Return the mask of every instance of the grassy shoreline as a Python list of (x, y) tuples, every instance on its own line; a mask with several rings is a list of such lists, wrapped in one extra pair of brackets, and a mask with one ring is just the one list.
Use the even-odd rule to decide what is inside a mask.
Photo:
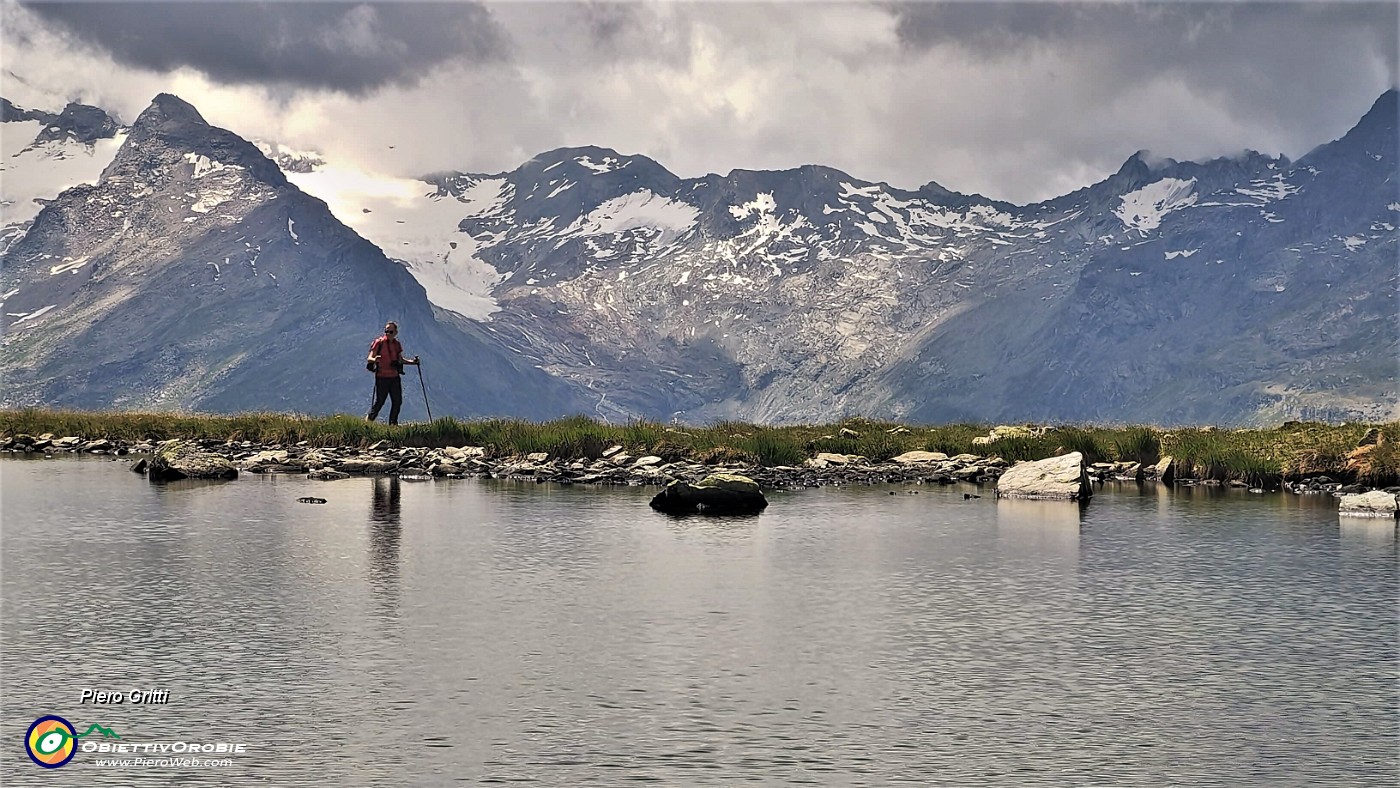
[[(1087, 462), (1157, 462), (1160, 457), (1173, 456), (1182, 476), (1266, 485), (1324, 474), (1338, 480), (1380, 487), (1400, 483), (1400, 422), (1337, 425), (1291, 422), (1279, 427), (1259, 429), (1064, 426), (1032, 430), (982, 443), (993, 427), (989, 424), (907, 425), (859, 418), (822, 425), (766, 426), (724, 421), (701, 427), (642, 421), (615, 426), (579, 416), (540, 423), (507, 419), (459, 420), (452, 418), (390, 427), (347, 415), (321, 417), (266, 413), (222, 415), (72, 411), (34, 409), (0, 410), (0, 435), (41, 434), (134, 441), (191, 438), (321, 446), (366, 446), (382, 440), (390, 445), (419, 447), (484, 446), (492, 457), (545, 452), (556, 458), (597, 459), (606, 448), (619, 444), (632, 453), (711, 464), (798, 465), (820, 452), (854, 454), (881, 461), (913, 449), (1001, 457), (1011, 461), (1040, 459), (1069, 451), (1083, 451)], [(1372, 428), (1379, 431), (1380, 443), (1357, 456), (1357, 446)]]

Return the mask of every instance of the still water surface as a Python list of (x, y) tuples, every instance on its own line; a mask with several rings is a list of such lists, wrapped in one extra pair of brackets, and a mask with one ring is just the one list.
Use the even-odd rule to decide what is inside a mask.
[[(150, 484), (115, 461), (57, 460), (3, 461), (3, 720), (0, 779), (5, 785), (126, 785), (427, 786), (521, 782), (558, 786), (652, 783), (667, 785), (1387, 785), (1400, 779), (1397, 539), (1393, 521), (1340, 522), (1331, 499), (1110, 485), (1089, 505), (962, 499), (972, 486), (853, 488), (774, 493), (764, 514), (750, 519), (669, 518), (646, 507), (653, 490), (573, 488), (486, 481), (309, 480), (249, 475), (230, 483)], [(49, 713), (112, 728), (130, 742), (244, 742), (249, 750), (219, 768), (112, 768), (85, 751), (57, 771), (33, 766), (20, 743), (34, 718)], [(168, 705), (80, 706), (81, 689), (168, 689)], [(308, 494), (329, 499), (325, 506), (296, 503)]]

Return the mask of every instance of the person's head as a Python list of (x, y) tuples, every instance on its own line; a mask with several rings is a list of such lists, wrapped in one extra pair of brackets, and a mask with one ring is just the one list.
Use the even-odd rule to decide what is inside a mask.
[(390, 321), (386, 323), (384, 330), (386, 336), (395, 336), (398, 332), (398, 327), (397, 323), (393, 321)]

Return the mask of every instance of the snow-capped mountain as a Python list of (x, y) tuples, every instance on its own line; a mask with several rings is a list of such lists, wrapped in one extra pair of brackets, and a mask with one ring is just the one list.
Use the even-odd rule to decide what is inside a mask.
[[(536, 416), (560, 415), (580, 408), (566, 385), (511, 357), (469, 322), (434, 309), (412, 276), (334, 218), (323, 203), (292, 186), (280, 168), (253, 145), (228, 131), (209, 126), (189, 103), (161, 94), (133, 123), (95, 184), (72, 187), (50, 199), (4, 254), (0, 282), (4, 291), (5, 361), (0, 363), (5, 404), (215, 410), (364, 411), (373, 382), (364, 369), (365, 351), (387, 318), (400, 322), (407, 352), (421, 354), (444, 412), (481, 415), (509, 410)], [(422, 395), (412, 397), (405, 417), (422, 418)], [(532, 391), (532, 398), (519, 402), (520, 390)]]
[(21, 235), (24, 227), (35, 218), (46, 200), (51, 200), (65, 189), (81, 184), (94, 182), (115, 155), (125, 137), (117, 122), (99, 108), (71, 103), (59, 113), (18, 107), (6, 99), (0, 99), (0, 122), (4, 131), (0, 136), (0, 235), (0, 253)]
[[(550, 398), (607, 417), (807, 421), (861, 415), (921, 420), (1091, 420), (1242, 423), (1289, 418), (1396, 418), (1397, 233), (1400, 215), (1395, 91), (1390, 91), (1349, 134), (1294, 162), (1253, 153), (1198, 164), (1138, 154), (1100, 183), (1040, 204), (1021, 206), (948, 191), (934, 182), (911, 192), (818, 166), (681, 179), (650, 159), (593, 147), (545, 152), (507, 174), (441, 173), (415, 179), (371, 177), (311, 153), (261, 146), (285, 170), (286, 185), (322, 198), (335, 218), (402, 263), (436, 307), (439, 323), (475, 333), (487, 347), (570, 392)], [(179, 187), (191, 204), (220, 199), (216, 181), (192, 177)], [(534, 396), (529, 387), (498, 412), (521, 413)], [(153, 205), (157, 196), (131, 193), (122, 199)], [(443, 347), (455, 359), (486, 352)]]
[(485, 322), (503, 342), (549, 371), (589, 388), (599, 414), (785, 421), (863, 414), (916, 419), (1088, 419), (1239, 422), (1294, 417), (1395, 417), (1397, 163), (1394, 91), (1384, 94), (1353, 132), (1295, 162), (1253, 153), (1196, 164), (1137, 154), (1101, 183), (1041, 204), (1018, 206), (948, 191), (934, 182), (911, 193), (820, 166), (681, 180), (650, 159), (599, 148), (557, 149), (498, 175), (450, 173), (398, 184), (392, 200), (331, 201), (339, 216), (408, 265), (436, 303)]

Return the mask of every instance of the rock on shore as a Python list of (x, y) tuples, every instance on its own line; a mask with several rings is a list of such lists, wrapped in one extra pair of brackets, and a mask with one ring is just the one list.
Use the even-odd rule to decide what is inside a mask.
[(150, 461), (147, 472), (150, 478), (161, 480), (176, 480), (188, 478), (201, 479), (232, 479), (237, 477), (238, 471), (231, 461), (215, 453), (202, 450), (198, 445), (187, 441), (174, 440), (165, 442), (158, 447)]
[(1072, 452), (1062, 456), (1049, 458), (1044, 460), (1023, 462), (1011, 467), (998, 480), (996, 493), (998, 497), (1078, 501), (1088, 500), (1092, 493), (1082, 453)]
[(1397, 503), (1397, 496), (1389, 492), (1378, 490), (1373, 492), (1341, 495), (1338, 513), (1342, 516), (1380, 518), (1396, 518), (1400, 511), (1400, 507)]
[(680, 480), (669, 483), (650, 503), (651, 508), (670, 514), (697, 512), (720, 514), (736, 514), (755, 513), (767, 507), (767, 501), (756, 482), (742, 475), (730, 473), (719, 473), (711, 475), (696, 485)]

